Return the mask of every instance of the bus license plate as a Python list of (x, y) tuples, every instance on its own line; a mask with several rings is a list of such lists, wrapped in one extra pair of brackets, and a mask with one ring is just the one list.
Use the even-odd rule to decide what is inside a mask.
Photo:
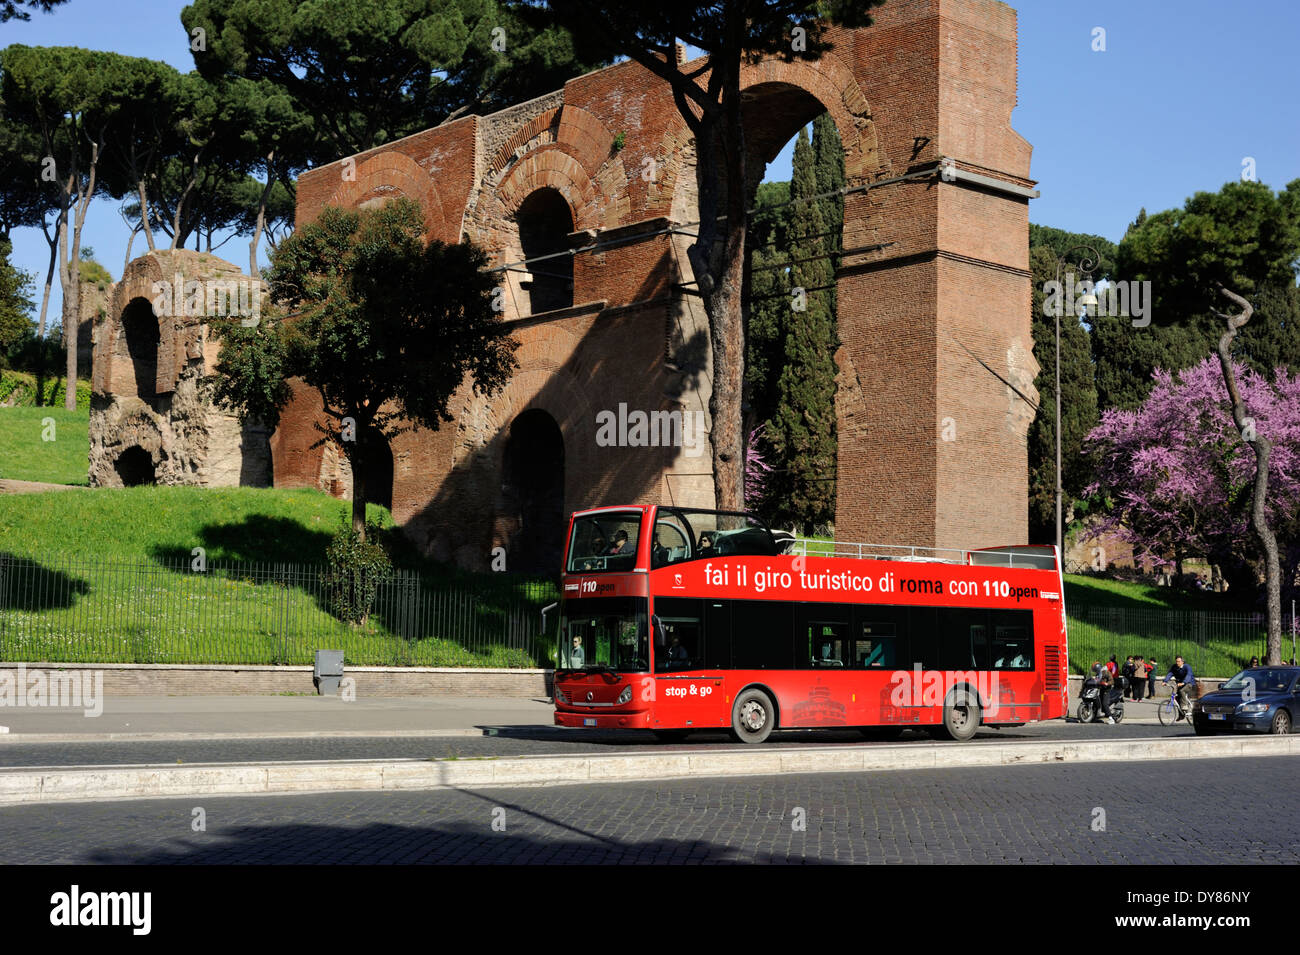
[(584, 726), (589, 726), (593, 727), (597, 726), (597, 720), (594, 718), (586, 718), (582, 721)]

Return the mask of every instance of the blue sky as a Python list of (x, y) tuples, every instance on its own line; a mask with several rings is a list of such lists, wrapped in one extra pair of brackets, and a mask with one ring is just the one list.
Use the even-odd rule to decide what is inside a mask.
[[(1012, 124), (1033, 146), (1031, 173), (1043, 195), (1030, 203), (1030, 221), (1119, 240), (1140, 207), (1152, 212), (1181, 205), (1194, 191), (1212, 191), (1241, 176), (1243, 160), (1253, 158), (1258, 179), (1277, 189), (1300, 176), (1300, 62), (1295, 46), (1300, 34), (1300, 5), (1290, 0), (1255, 0), (1237, 5), (1196, 0), (1094, 0), (1086, 5), (1058, 0), (1022, 0), (1011, 4), (1019, 13), (1019, 101)], [(72, 0), (54, 13), (0, 26), (0, 48), (11, 43), (87, 46), (163, 60), (184, 71), (192, 68), (187, 38), (178, 18), (186, 0)], [(128, 233), (113, 203), (104, 201), (91, 208), (83, 240), (117, 278), (122, 267)], [(48, 250), (38, 230), (15, 231), (15, 263), (44, 280)], [(247, 239), (234, 239), (217, 253), (236, 262), (246, 261)], [(790, 147), (769, 168), (769, 178), (789, 178)], [(1105, 29), (1105, 52), (1093, 50), (1095, 29)], [(50, 314), (58, 315), (57, 291)], [(137, 238), (134, 255), (145, 247)]]

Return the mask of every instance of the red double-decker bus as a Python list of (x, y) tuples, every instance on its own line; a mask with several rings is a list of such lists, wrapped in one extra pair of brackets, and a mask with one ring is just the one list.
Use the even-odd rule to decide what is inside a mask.
[(971, 738), (980, 726), (1011, 726), (1064, 716), (1067, 710), (1067, 652), (1062, 578), (1056, 548), (1024, 545), (962, 551), (781, 540), (751, 514), (661, 506), (604, 507), (572, 514), (566, 543), (555, 689), (555, 723), (559, 726), (648, 729), (665, 739), (679, 739), (694, 730), (728, 729), (745, 742), (762, 743), (775, 729), (857, 727), (870, 736), (892, 737), (907, 727), (924, 727), (957, 741)]

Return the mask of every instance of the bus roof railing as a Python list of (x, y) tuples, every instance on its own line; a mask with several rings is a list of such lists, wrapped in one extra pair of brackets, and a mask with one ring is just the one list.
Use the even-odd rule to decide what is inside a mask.
[(949, 548), (932, 548), (909, 545), (887, 545), (798, 538), (793, 538), (784, 552), (793, 555), (937, 563), (1056, 570), (1055, 549), (1048, 545), (1015, 545), (973, 550)]

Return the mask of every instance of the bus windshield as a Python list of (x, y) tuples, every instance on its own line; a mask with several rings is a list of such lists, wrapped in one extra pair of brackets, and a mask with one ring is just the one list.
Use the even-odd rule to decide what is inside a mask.
[(602, 597), (572, 599), (565, 602), (561, 622), (557, 669), (607, 669), (620, 672), (645, 672), (649, 667), (647, 600), (643, 597)]
[(748, 514), (661, 506), (658, 510), (651, 553), (652, 568), (683, 561), (718, 556), (773, 556), (781, 551), (766, 525)]
[(626, 572), (634, 567), (642, 513), (637, 511), (619, 512), (610, 511), (576, 518), (573, 523), (566, 569), (567, 573), (582, 573), (608, 571)]

